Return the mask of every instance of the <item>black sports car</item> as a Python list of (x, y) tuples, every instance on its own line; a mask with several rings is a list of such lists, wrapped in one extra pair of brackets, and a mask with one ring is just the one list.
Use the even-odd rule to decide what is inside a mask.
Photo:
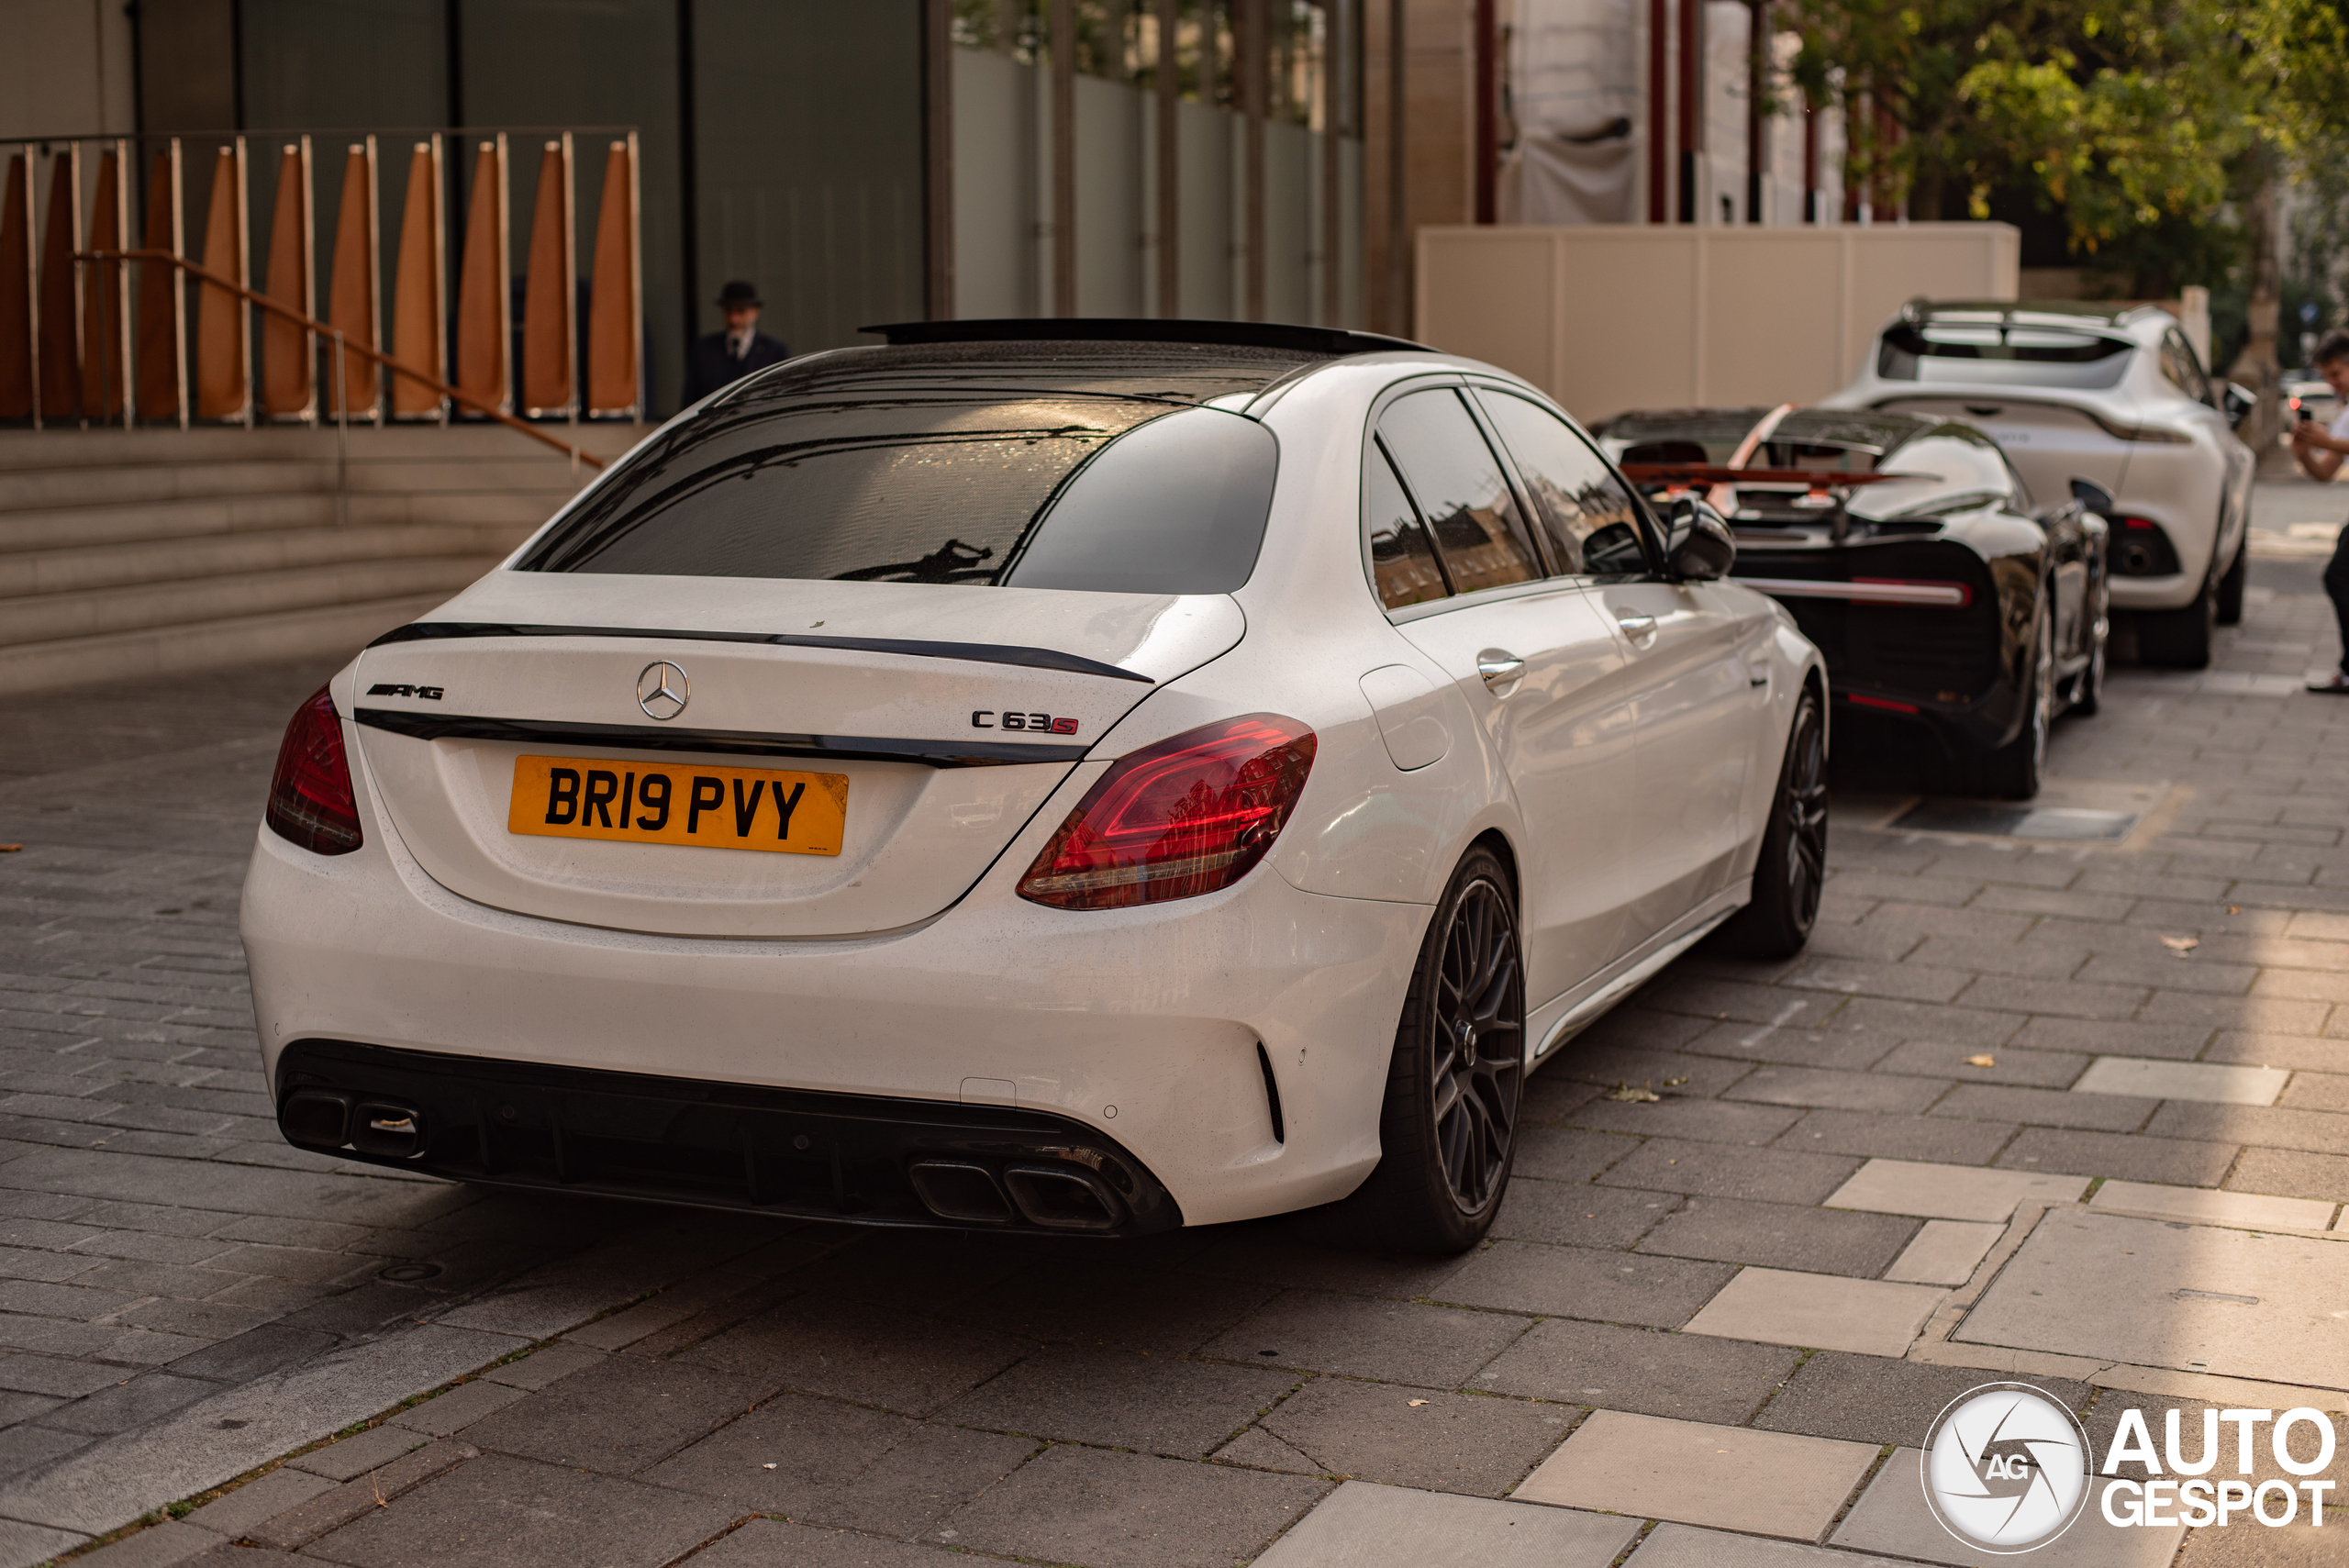
[(1660, 509), (1682, 494), (1702, 495), (1730, 523), (1738, 545), (1735, 579), (1781, 600), (1826, 659), (1837, 705), (1838, 752), (1932, 737), (1946, 758), (1942, 778), (1954, 792), (2023, 800), (2039, 790), (2051, 721), (2062, 711), (2095, 712), (2104, 675), (2108, 612), (2106, 495), (2081, 480), (2067, 497), (2035, 499), (1993, 440), (1970, 426), (1891, 413), (1798, 408), (1625, 413), (1601, 428), (1608, 450)]

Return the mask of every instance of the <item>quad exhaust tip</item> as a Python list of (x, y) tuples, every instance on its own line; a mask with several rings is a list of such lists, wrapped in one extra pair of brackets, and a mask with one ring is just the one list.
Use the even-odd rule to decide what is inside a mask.
[(331, 1091), (301, 1090), (288, 1096), (280, 1112), (281, 1128), (289, 1141), (300, 1146), (326, 1150), (350, 1148), (361, 1153), (378, 1157), (407, 1159), (421, 1156), (427, 1145), (424, 1118), (414, 1107), (394, 1102), (367, 1099)]
[(907, 1172), (918, 1196), (938, 1217), (962, 1223), (1006, 1224), (1017, 1218), (1042, 1229), (1102, 1232), (1115, 1228), (1123, 1217), (1123, 1207), (1103, 1179), (1090, 1172), (1071, 1166), (1023, 1165), (1003, 1171), (1000, 1180), (985, 1167), (970, 1162), (930, 1160), (916, 1162)]

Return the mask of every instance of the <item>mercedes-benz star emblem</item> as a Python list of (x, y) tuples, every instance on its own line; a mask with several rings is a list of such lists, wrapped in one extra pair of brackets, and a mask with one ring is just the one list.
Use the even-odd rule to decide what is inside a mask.
[(662, 661), (647, 665), (640, 674), (636, 688), (639, 706), (651, 718), (662, 721), (672, 719), (684, 710), (689, 701), (690, 684), (685, 672), (674, 662)]

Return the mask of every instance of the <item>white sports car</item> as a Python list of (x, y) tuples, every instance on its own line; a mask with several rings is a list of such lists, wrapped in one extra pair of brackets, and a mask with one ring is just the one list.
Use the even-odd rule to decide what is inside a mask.
[(1896, 411), (1973, 424), (1998, 442), (2042, 505), (2061, 501), (2075, 479), (2088, 479), (2114, 498), (2110, 561), (2111, 605), (2134, 619), (2139, 658), (2152, 663), (2199, 669), (2209, 662), (2212, 625), (2238, 623), (2242, 617), (2254, 455), (2233, 431), (2252, 405), (2247, 392), (2210, 378), (2173, 316), (2154, 306), (2053, 302), (1917, 302), (1883, 329), (1865, 366), (1826, 406)]
[(807, 355), (728, 388), (668, 424), (591, 485), (502, 566), (427, 618), (383, 636), (297, 712), (287, 732), (245, 890), (242, 920), (268, 1075), (293, 1144), (451, 1177), (882, 1223), (1133, 1234), (1353, 1200), (1386, 1244), (1455, 1251), (1483, 1233), (1508, 1179), (1522, 1079), (1543, 1056), (1709, 930), (1765, 954), (1798, 949), (1816, 913), (1825, 828), (1822, 662), (1771, 599), (1720, 580), (1734, 550), (1717, 517), (1683, 501), (1666, 531), (1554, 404), (1492, 367), (1346, 331), (1202, 323), (935, 323), (885, 329), (889, 344)]

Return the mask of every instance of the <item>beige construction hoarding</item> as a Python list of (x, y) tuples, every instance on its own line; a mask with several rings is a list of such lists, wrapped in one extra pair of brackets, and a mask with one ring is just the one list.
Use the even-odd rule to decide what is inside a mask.
[(1429, 227), (1419, 231), (1416, 336), (1435, 348), (1496, 363), (1537, 383), (1583, 420), (1599, 420), (1628, 409), (1813, 402), (1849, 382), (1879, 329), (1911, 297), (2012, 300), (2017, 294), (2021, 233), (2007, 223), (1736, 228), (1621, 225), (1560, 227)]

